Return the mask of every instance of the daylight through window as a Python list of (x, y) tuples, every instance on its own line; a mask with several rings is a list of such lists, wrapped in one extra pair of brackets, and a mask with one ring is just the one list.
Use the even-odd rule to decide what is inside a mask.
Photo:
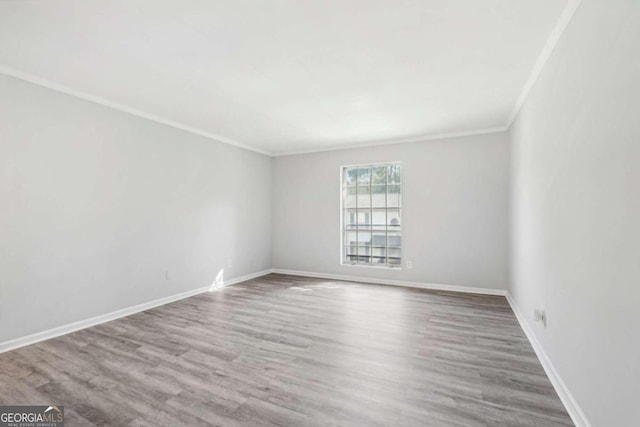
[(401, 199), (401, 165), (397, 163), (381, 164), (342, 167), (342, 260), (343, 264), (397, 267), (401, 267), (401, 236), (402, 232)]

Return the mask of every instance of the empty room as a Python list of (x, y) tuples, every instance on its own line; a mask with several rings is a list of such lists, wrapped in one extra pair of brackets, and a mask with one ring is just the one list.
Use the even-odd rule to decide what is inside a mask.
[(640, 1), (630, 0), (0, 0), (0, 427), (131, 426), (532, 426), (635, 427), (640, 421)]

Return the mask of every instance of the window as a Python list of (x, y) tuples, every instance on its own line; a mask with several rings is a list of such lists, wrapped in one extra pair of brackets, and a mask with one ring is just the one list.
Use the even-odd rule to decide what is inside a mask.
[(349, 265), (382, 266), (399, 268), (401, 264), (401, 237), (402, 233), (401, 200), (401, 165), (397, 163), (364, 165), (342, 167), (342, 263)]

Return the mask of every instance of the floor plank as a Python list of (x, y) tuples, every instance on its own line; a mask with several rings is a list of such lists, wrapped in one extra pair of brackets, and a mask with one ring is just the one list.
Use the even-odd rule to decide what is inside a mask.
[(0, 404), (64, 404), (68, 426), (249, 425), (280, 426), (300, 425), (439, 426), (562, 426), (573, 425), (504, 297), (463, 294), (274, 274), (190, 298), (0, 355)]

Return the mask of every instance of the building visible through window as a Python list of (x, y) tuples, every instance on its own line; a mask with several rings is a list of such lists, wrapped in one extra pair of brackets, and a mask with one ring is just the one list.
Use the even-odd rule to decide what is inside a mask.
[(350, 166), (342, 168), (342, 264), (399, 267), (401, 264), (401, 208), (401, 165), (397, 163)]

